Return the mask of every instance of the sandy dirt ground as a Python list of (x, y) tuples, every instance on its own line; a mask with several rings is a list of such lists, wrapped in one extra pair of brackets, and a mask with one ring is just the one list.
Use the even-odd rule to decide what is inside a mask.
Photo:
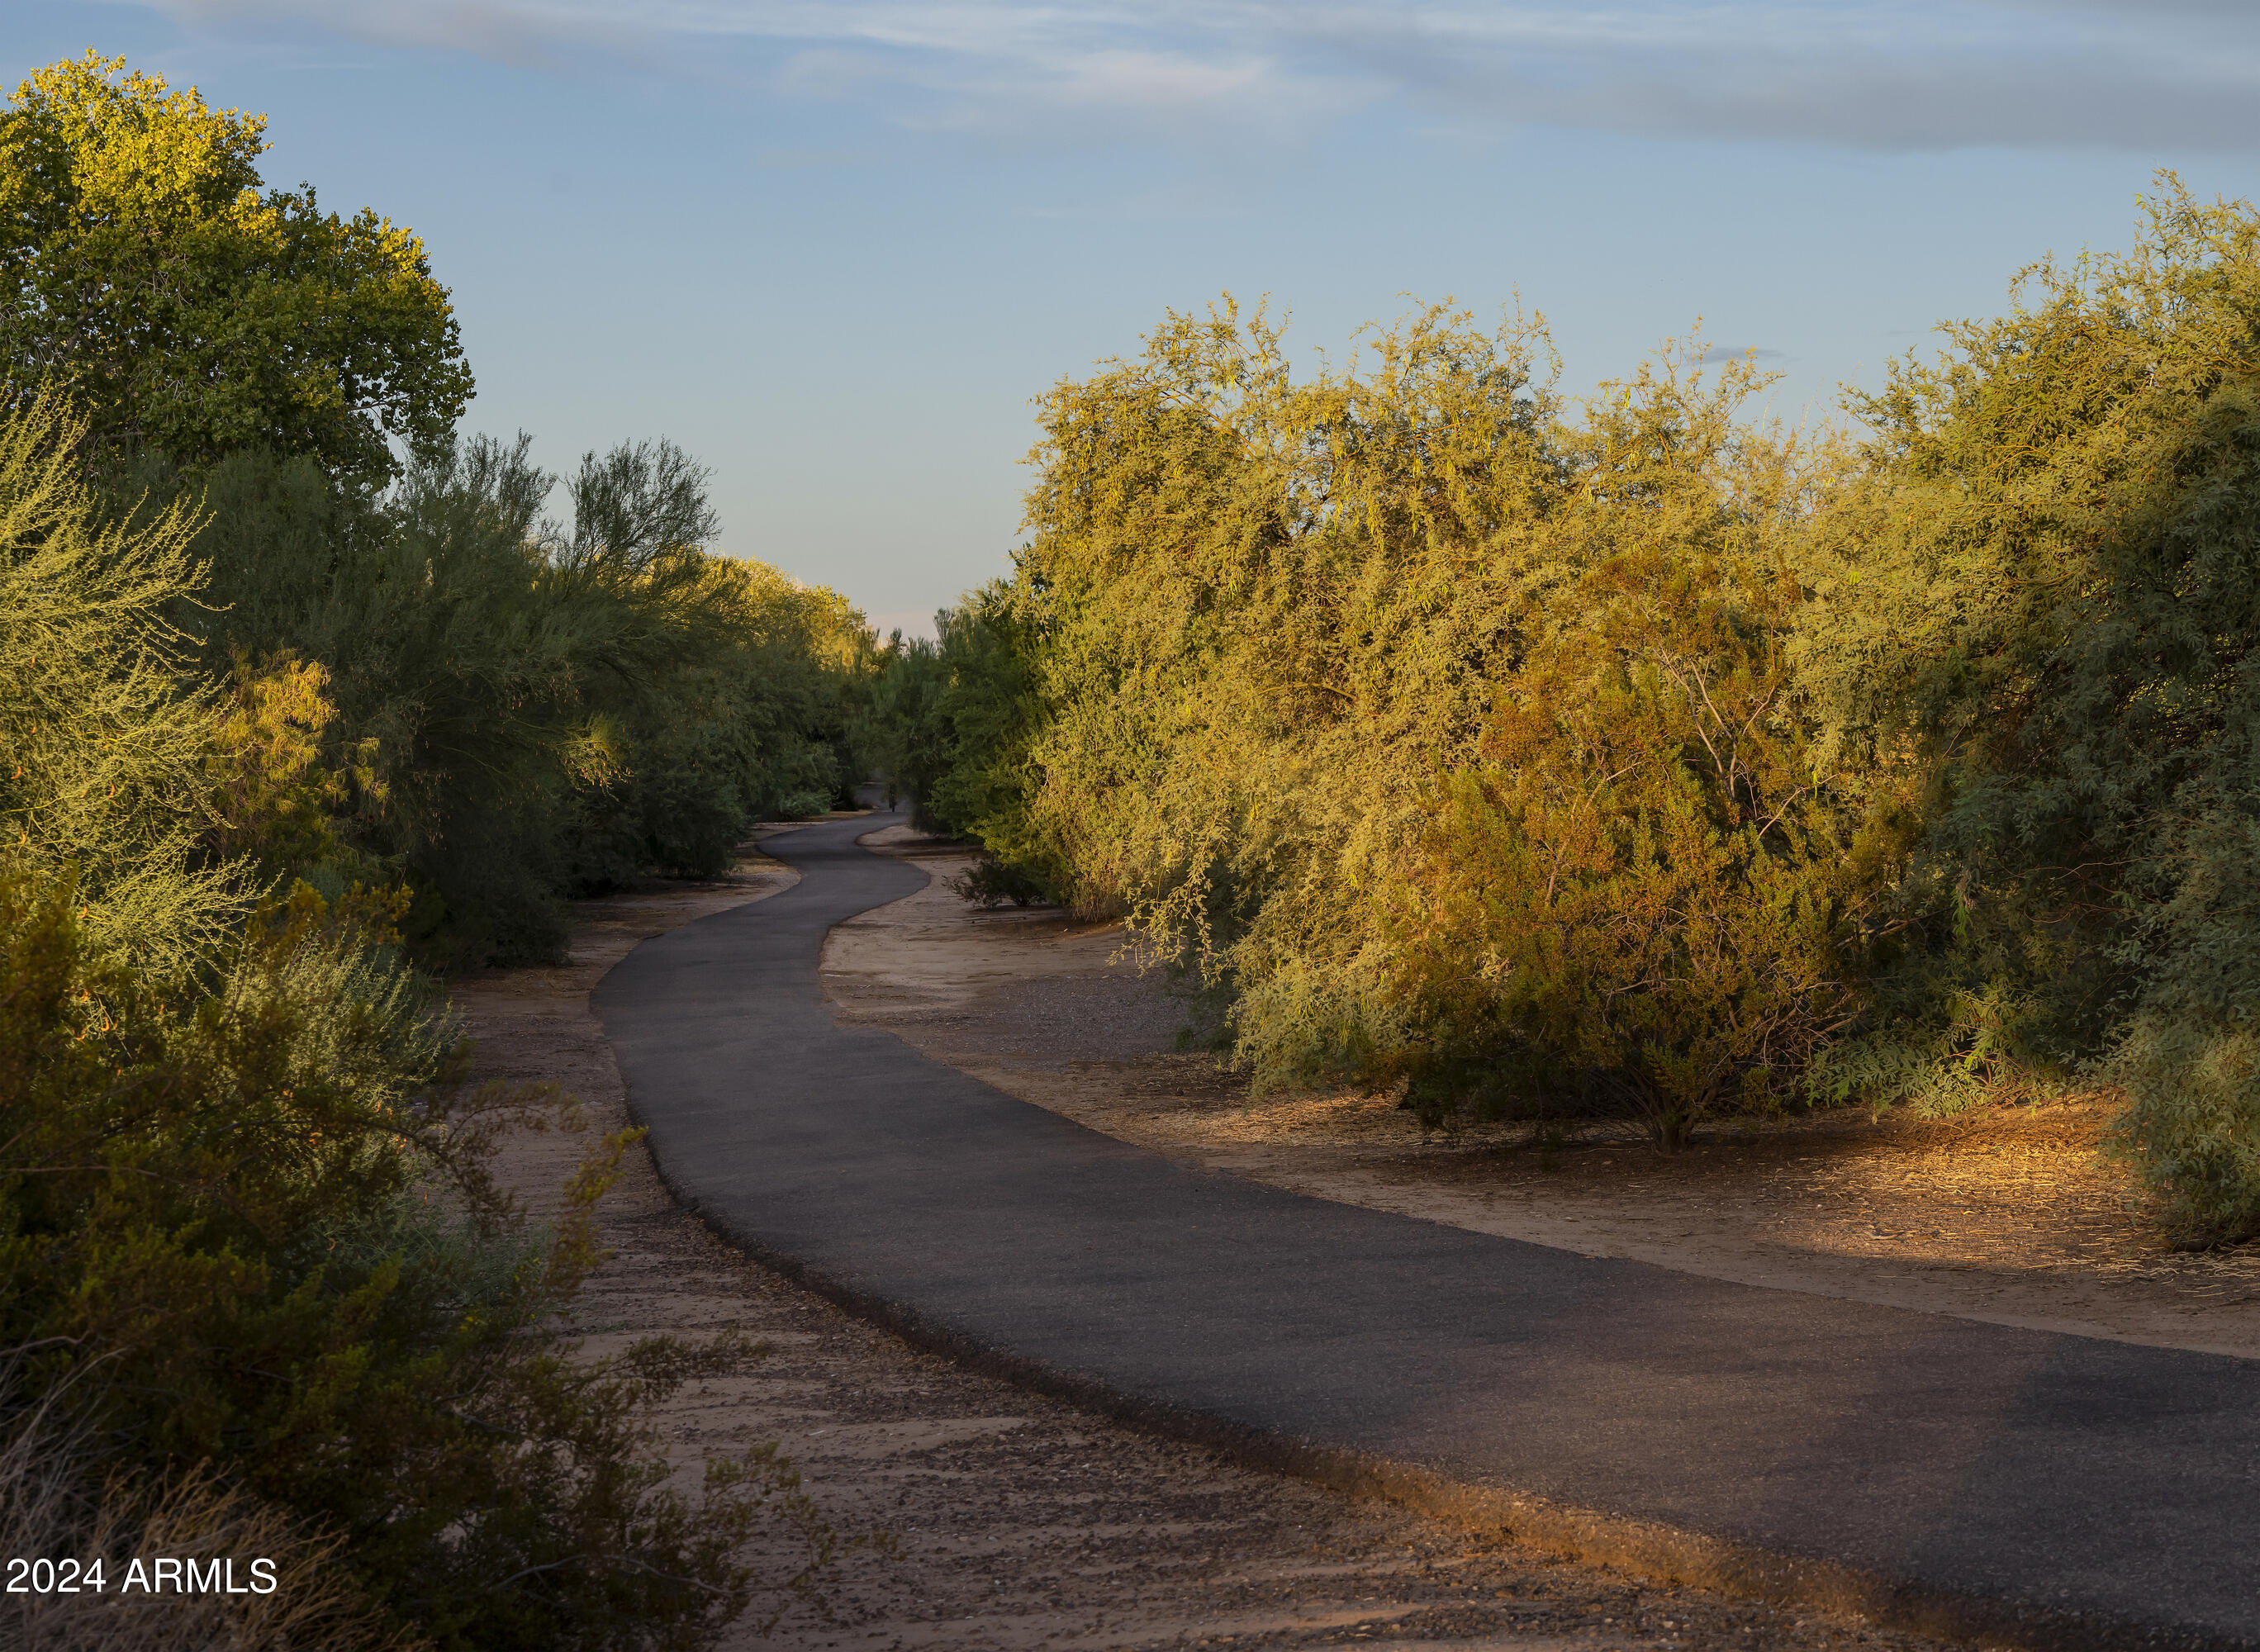
[[(661, 1417), (667, 1450), (687, 1478), (704, 1460), (780, 1441), (825, 1520), (852, 1543), (822, 1573), (819, 1602), (767, 1596), (727, 1643), (732, 1647), (1031, 1648), (1291, 1648), (1374, 1645), (1411, 1651), (1472, 1648), (1933, 1648), (1936, 1643), (1562, 1562), (1509, 1541), (1239, 1466), (1210, 1452), (1148, 1437), (918, 1352), (734, 1253), (671, 1202), (645, 1153), (633, 1149), (602, 1213), (611, 1257), (591, 1281), (577, 1319), (593, 1353), (654, 1333), (697, 1337), (736, 1328), (769, 1350), (739, 1373), (686, 1390)], [(581, 906), (570, 961), (561, 967), (492, 972), (457, 983), (454, 999), (476, 1041), (482, 1077), (557, 1083), (578, 1096), (590, 1129), (619, 1129), (626, 1119), (622, 1084), (587, 998), (603, 973), (645, 936), (788, 885), (791, 874), (755, 859), (719, 883), (664, 885)], [(520, 1135), (504, 1147), (503, 1171), (537, 1209), (577, 1162), (584, 1139), (554, 1132)], [(757, 1556), (773, 1576), (791, 1570), (804, 1554), (783, 1531)]]
[(1387, 1098), (1350, 1093), (1254, 1099), (1208, 1055), (1176, 1051), (1184, 1013), (1159, 974), (1140, 975), (1117, 927), (1077, 923), (1052, 909), (971, 906), (947, 886), (970, 862), (961, 850), (895, 826), (865, 839), (869, 847), (915, 861), (931, 876), (926, 891), (838, 926), (825, 949), (825, 984), (846, 1017), (885, 1026), (925, 1051), (1013, 1094), (1127, 1141), (1291, 1190), (1593, 1255), (1629, 1258), (1721, 1279), (2086, 1335), (2260, 1357), (2260, 1245), (2209, 1255), (2166, 1252), (2134, 1212), (2125, 1178), (2096, 1152), (2107, 1118), (2092, 1104), (1992, 1110), (1940, 1123), (1847, 1114), (1789, 1126), (1715, 1132), (1688, 1152), (1664, 1155), (1627, 1130), (1541, 1155), (1508, 1126), (1429, 1133)]

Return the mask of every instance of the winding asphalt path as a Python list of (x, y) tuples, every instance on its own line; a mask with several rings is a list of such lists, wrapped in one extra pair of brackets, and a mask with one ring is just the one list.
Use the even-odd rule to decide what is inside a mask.
[(821, 944), (833, 924), (923, 888), (922, 872), (854, 844), (883, 819), (818, 824), (764, 846), (804, 875), (791, 890), (647, 940), (604, 981), (596, 999), (662, 1173), (676, 1193), (726, 1236), (840, 1298), (946, 1342), (1162, 1414), (1424, 1470), (1454, 1484), (1536, 1498), (1854, 1572), (2028, 1623), (2025, 1644), (2260, 1645), (2260, 1366), (2237, 1359), (2053, 1334), (1708, 1280), (1630, 1262), (1601, 1260), (1284, 1192), (1180, 1164), (1023, 1103), (924, 1057), (883, 1030), (837, 1026), (818, 979)]

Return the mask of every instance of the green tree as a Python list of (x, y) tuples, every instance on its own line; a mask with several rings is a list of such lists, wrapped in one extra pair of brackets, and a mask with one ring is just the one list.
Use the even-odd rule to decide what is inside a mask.
[(2260, 789), (2260, 217), (2249, 204), (2199, 204), (2165, 175), (2133, 251), (2028, 269), (2010, 315), (1951, 326), (1944, 357), (1900, 363), (1883, 393), (1857, 404), (1876, 429), (1870, 477), (1828, 513), (1833, 598), (1816, 611), (1806, 675), (1851, 764), (1916, 776), (1932, 823), (1906, 896), (1916, 940), (1892, 989), (1899, 1019), (1885, 1035), (1952, 1064), (1982, 1060), (2058, 1083), (2112, 1081), (2128, 1097), (2124, 1134), (2172, 1232), (2199, 1243), (2260, 1232), (2260, 1055), (2251, 1019), (2260, 998), (2260, 936), (2250, 905)]
[(209, 108), (200, 96), (93, 54), (35, 71), (0, 116), (0, 397), (16, 402), (46, 383), (66, 385), (90, 412), (92, 441), (105, 448), (147, 447), (195, 467), (252, 446), (315, 455), (332, 471), (372, 480), (394, 474), (393, 440), (426, 456), (443, 449), (473, 388), (449, 304), (415, 235), (367, 210), (348, 219), (319, 209), (313, 191), (262, 190), (256, 161), (265, 147), (263, 118)]
[(888, 804), (908, 800), (914, 826), (927, 832), (948, 829), (932, 812), (931, 793), (933, 783), (950, 770), (957, 757), (956, 745), (940, 712), (940, 699), (948, 678), (936, 644), (919, 638), (905, 639), (898, 629), (876, 653), (876, 674), (857, 719), (857, 750), (864, 765), (883, 782)]
[[(107, 1462), (64, 1465), (98, 1487), (113, 1469), (160, 1492), (214, 1483), (342, 1539), (339, 1562), (398, 1620), (445, 1647), (704, 1646), (744, 1606), (752, 1577), (736, 1552), (764, 1507), (823, 1546), (772, 1452), (714, 1472), (703, 1498), (677, 1496), (649, 1429), (648, 1402), (686, 1377), (731, 1362), (738, 1351), (652, 1343), (613, 1362), (578, 1359), (556, 1319), (597, 1254), (589, 1214), (628, 1137), (596, 1144), (548, 1235), (528, 1232), (488, 1179), (485, 1150), (500, 1122), (539, 1098), (464, 1090), (458, 1040), (429, 985), (403, 966), (394, 930), (404, 894), (273, 892), (289, 870), (327, 856), (338, 785), (370, 790), (321, 667), (286, 657), (200, 681), (192, 639), (167, 619), (199, 589), (190, 512), (175, 504), (129, 520), (102, 506), (75, 456), (83, 433), (47, 397), (0, 416), (0, 1438), (49, 1413)], [(484, 480), (435, 479), (441, 520), (494, 515), (517, 474), (491, 452)], [(515, 537), (471, 542), (525, 580), (541, 565)], [(425, 617), (436, 625), (492, 624), (473, 568), (469, 599)], [(519, 730), (484, 750), (532, 749), (524, 770), (558, 766), (560, 748)]]
[(840, 794), (850, 693), (870, 646), (860, 615), (833, 591), (803, 586), (761, 563), (720, 556), (699, 541), (712, 528), (703, 472), (668, 442), (633, 444), (587, 459), (567, 484), (576, 511), (569, 528), (542, 518), (554, 476), (531, 462), (526, 439), (509, 445), (478, 440), (409, 472), (382, 497), (334, 486), (312, 461), (246, 452), (215, 464), (200, 483), (211, 518), (195, 544), (209, 565), (209, 587), (179, 623), (204, 637), (205, 669), (221, 675), (240, 654), (278, 671), (285, 654), (321, 668), (337, 717), (325, 725), (323, 766), (343, 784), (336, 830), (342, 842), (407, 876), (419, 895), (409, 927), (422, 957), (468, 964), (554, 956), (565, 933), (561, 897), (605, 889), (651, 872), (716, 874), (755, 819), (821, 812)]
[(1066, 887), (1066, 869), (1047, 852), (1041, 835), (1029, 836), (1027, 806), (1039, 776), (1030, 760), (1032, 745), (1046, 726), (1048, 711), (1040, 689), (1038, 654), (1043, 633), (1041, 618), (1022, 594), (1003, 582), (991, 582), (937, 615), (938, 638), (933, 660), (940, 679), (931, 714), (941, 738), (926, 754), (922, 805), (935, 825), (981, 837), (1031, 890)]
[(936, 614), (937, 640), (894, 639), (879, 654), (869, 700), (862, 714), (858, 744), (866, 765), (883, 776), (892, 795), (908, 797), (919, 828), (976, 836), (1012, 866), (1020, 886), (1033, 890), (1057, 880), (1064, 869), (1048, 861), (1040, 839), (1026, 839), (1034, 774), (1030, 745), (1044, 724), (1044, 708), (1037, 687), (1037, 624), (1027, 616), (1022, 593), (1007, 582), (993, 581)]

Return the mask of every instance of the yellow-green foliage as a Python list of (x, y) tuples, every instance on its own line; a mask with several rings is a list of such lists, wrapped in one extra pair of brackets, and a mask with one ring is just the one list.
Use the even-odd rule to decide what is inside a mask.
[(222, 696), (211, 766), (215, 781), (210, 801), (215, 819), (206, 840), (212, 856), (270, 869), (272, 873), (297, 872), (343, 859), (335, 819), (358, 792), (382, 802), (383, 783), (376, 775), (377, 741), (365, 739), (345, 754), (348, 767), (343, 771), (325, 765), (325, 733), (335, 719), (337, 709), (325, 696), (329, 674), (318, 663), (300, 662), (286, 651), (261, 671), (239, 654)]
[(1543, 332), (1519, 323), (1491, 335), (1433, 307), (1375, 340), (1369, 368), (1293, 380), (1276, 328), (1227, 307), (1205, 318), (1172, 317), (1139, 360), (1053, 392), (1014, 602), (1025, 619), (1046, 718), (1026, 748), (1032, 774), (1020, 825), (1081, 905), (1124, 908), (1150, 942), (1232, 987), (1236, 1048), (1269, 1080), (1337, 1069), (1408, 1076), (1425, 1105), (1525, 1102), (1602, 1083), (1630, 1091), (1671, 1142), (1704, 1112), (1763, 1090), (1845, 1016), (1864, 890), (1890, 869), (1872, 855), (1845, 873), (1848, 801), (1814, 781), (1779, 641), (1803, 597), (1787, 549), (1809, 502), (1811, 459), (1788, 440), (1738, 427), (1734, 411), (1758, 381), (1741, 361), (1711, 377), (1669, 362), (1571, 410), (1542, 374)]
[(211, 692), (182, 674), (187, 640), (166, 619), (168, 606), (197, 587), (201, 571), (188, 552), (196, 522), (179, 504), (128, 526), (104, 516), (86, 484), (75, 455), (86, 429), (50, 394), (0, 419), (0, 855), (18, 867), (75, 887), (86, 943), (100, 953), (131, 952), (160, 971), (178, 971), (244, 912), (247, 885), (236, 868), (202, 862), (199, 838), (213, 823), (211, 764), (220, 726)]
[(1556, 466), (1542, 433), (1554, 418), (1550, 392), (1532, 376), (1532, 335), (1525, 329), (1491, 339), (1435, 311), (1379, 340), (1376, 371), (1292, 384), (1276, 328), (1230, 309), (1206, 319), (1172, 316), (1140, 361), (1052, 393), (1028, 511), (1037, 536), (1024, 555), (1016, 596), (1041, 639), (1035, 653), (1050, 720), (1034, 747), (1041, 786), (1031, 804), (1087, 905), (1121, 901), (1172, 946), (1210, 955), (1231, 943), (1243, 974), (1259, 951), (1237, 937), (1262, 913), (1275, 948), (1356, 950), (1335, 919), (1402, 839), (1430, 776), (1425, 754), (1464, 747), (1487, 703), (1480, 671), (1497, 593), (1464, 588), (1470, 569), (1487, 583), (1490, 540), (1547, 489)]
[(993, 581), (935, 616), (940, 636), (934, 644), (896, 637), (872, 654), (871, 675), (857, 719), (857, 745), (864, 768), (884, 776), (891, 798), (907, 795), (921, 829), (951, 831), (978, 838), (999, 856), (983, 875), (1004, 876), (1015, 898), (1025, 898), (1069, 876), (1033, 827), (1026, 805), (1037, 778), (1029, 740), (1045, 720), (1033, 663), (1042, 639), (1011, 585)]
[(1572, 408), (1554, 392), (1534, 327), (1484, 334), (1433, 308), (1377, 336), (1361, 367), (1293, 380), (1276, 330), (1233, 309), (1167, 320), (1141, 355), (1049, 396), (1018, 575), (948, 615), (939, 649), (892, 663), (931, 811), (1068, 901), (1126, 913), (1148, 942), (1221, 990), (1236, 1050), (1268, 1082), (1340, 1073), (1401, 1082), (1420, 1107), (1631, 1105), (1668, 1145), (1716, 1111), (1804, 1096), (1957, 1106), (1976, 1097), (2085, 1084), (2126, 1098), (2119, 1144), (2139, 1164), (2170, 1232), (2204, 1243), (2260, 1231), (2260, 213), (2192, 200), (2167, 178), (2134, 253), (2028, 269), (2012, 314), (1949, 327), (1943, 357), (1899, 363), (1882, 395), (1849, 398), (1870, 439), (1808, 445), (1740, 416), (1757, 377), (1740, 362), (1706, 377), (1672, 357)]
[(1437, 1109), (1467, 1095), (1577, 1112), (1598, 1105), (1641, 1115), (1660, 1143), (1677, 1147), (1706, 1116), (1793, 1092), (1815, 1048), (1855, 1018), (1871, 915), (1905, 846), (1888, 813), (1862, 826), (1844, 786), (1819, 771), (1784, 643), (1806, 597), (1783, 549), (1784, 454), (1741, 439), (1730, 422), (1734, 386), (1707, 397), (1648, 375), (1597, 410), (1582, 439), (1585, 466), (1606, 462), (1606, 492), (1591, 486), (1534, 537), (1518, 656), (1505, 663), (1478, 750), (1449, 774), (1397, 883), (1386, 891), (1382, 1000), (1395, 1011), (1392, 1048), (1373, 1064), (1407, 1074), (1415, 1103)]
[(317, 454), (333, 469), (379, 479), (395, 469), (389, 438), (428, 454), (444, 447), (472, 389), (448, 305), (415, 235), (366, 211), (349, 219), (319, 211), (312, 192), (261, 191), (256, 161), (265, 147), (264, 118), (210, 109), (198, 95), (91, 53), (34, 72), (0, 115), (0, 401), (16, 402), (49, 381), (66, 385), (92, 415), (91, 438), (100, 444), (142, 445), (195, 465), (254, 445)]

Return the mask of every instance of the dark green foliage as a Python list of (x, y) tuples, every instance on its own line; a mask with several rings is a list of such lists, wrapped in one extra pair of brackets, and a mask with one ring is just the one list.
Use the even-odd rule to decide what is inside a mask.
[(934, 783), (950, 772), (959, 751), (950, 726), (940, 713), (940, 700), (948, 679), (937, 646), (922, 639), (905, 640), (898, 631), (876, 653), (869, 699), (857, 723), (857, 746), (876, 777), (883, 783), (886, 802), (909, 801), (914, 826), (929, 833), (948, 832), (948, 825), (933, 812), (931, 796)]
[(371, 1596), (445, 1647), (697, 1646), (746, 1605), (751, 1579), (731, 1554), (768, 1501), (797, 1510), (788, 1478), (768, 1459), (712, 1472), (703, 1506), (669, 1493), (642, 1415), (650, 1398), (740, 1355), (654, 1341), (609, 1363), (576, 1361), (551, 1323), (596, 1256), (588, 1216), (626, 1138), (595, 1148), (547, 1237), (520, 1228), (485, 1179), (482, 1156), (505, 1098), (461, 1091), (451, 1053), (411, 979), (368, 945), (366, 925), (306, 898), (254, 926), (213, 993), (168, 992), (86, 957), (68, 915), (69, 894), (6, 875), (0, 892), (0, 1336), (37, 1391), (61, 1388), (136, 1459), (170, 1474), (210, 1462), (263, 1500), (294, 1510), (347, 1540), (342, 1557)]
[(210, 519), (194, 548), (211, 566), (202, 609), (183, 613), (212, 662), (290, 652), (325, 667), (338, 715), (329, 736), (333, 762), (369, 747), (340, 832), (362, 855), (402, 869), (419, 892), (410, 928), (422, 955), (440, 962), (500, 962), (554, 956), (564, 934), (561, 896), (611, 888), (649, 872), (708, 876), (722, 871), (750, 823), (811, 797), (825, 808), (845, 784), (836, 750), (864, 644), (858, 619), (835, 597), (704, 551), (695, 538), (712, 532), (701, 473), (669, 443), (646, 444), (588, 458), (572, 484), (574, 531), (561, 534), (540, 518), (553, 478), (528, 462), (524, 439), (512, 447), (477, 441), (376, 498), (333, 486), (311, 461), (239, 454), (211, 468), (199, 494)]
[(1019, 833), (1038, 776), (1031, 750), (1047, 717), (1036, 669), (1041, 631), (1035, 604), (1023, 600), (1014, 588), (998, 582), (970, 593), (960, 605), (938, 614), (937, 662), (944, 680), (933, 709), (951, 756), (928, 780), (929, 812), (950, 830), (979, 836), (1010, 862), (1030, 888), (1059, 888), (1062, 864), (1041, 841)]
[(910, 797), (914, 824), (923, 830), (978, 835), (1018, 868), (1012, 875), (1037, 888), (1059, 869), (1038, 842), (1015, 837), (1026, 819), (1036, 773), (1029, 753), (1045, 714), (1037, 687), (1036, 626), (1023, 591), (995, 581), (936, 614), (937, 642), (896, 640), (882, 653), (859, 732), (859, 748), (896, 795)]
[(244, 454), (214, 467), (202, 497), (211, 520), (196, 547), (211, 565), (201, 620), (210, 660), (292, 649), (328, 669), (341, 739), (375, 740), (376, 772), (352, 801), (352, 835), (370, 852), (402, 864), (420, 890), (414, 929), (448, 954), (472, 962), (549, 955), (564, 933), (555, 897), (562, 883), (556, 845), (571, 778), (559, 760), (581, 727), (572, 668), (591, 642), (585, 616), (549, 597), (533, 532), (549, 480), (515, 451), (477, 443), (441, 468), (419, 468), (382, 504), (331, 489), (311, 461)]
[(1024, 908), (1047, 898), (1044, 886), (1026, 872), (991, 854), (983, 853), (962, 873), (950, 881), (948, 886), (961, 898), (988, 910), (1008, 903)]
[(2260, 638), (2260, 220), (2248, 206), (2202, 206), (2167, 180), (2135, 253), (2026, 272), (2034, 303), (1999, 320), (1950, 327), (1953, 353), (1935, 364), (1907, 363), (1861, 410), (1878, 432), (1874, 479), (1846, 498), (1831, 524), (1842, 568), (1857, 572), (1816, 632), (1813, 676), (1858, 761), (1920, 776), (1931, 827), (1906, 898), (1917, 939), (1892, 988), (1899, 1013), (1883, 1031), (1965, 1067), (1981, 1059), (2049, 1080), (2096, 1072), (2128, 1094), (2126, 1134), (2174, 1233), (2200, 1241), (2260, 1231), (2260, 1104), (2249, 1045), (2260, 940), (2244, 898), (2260, 793), (2260, 700), (2252, 668)]

